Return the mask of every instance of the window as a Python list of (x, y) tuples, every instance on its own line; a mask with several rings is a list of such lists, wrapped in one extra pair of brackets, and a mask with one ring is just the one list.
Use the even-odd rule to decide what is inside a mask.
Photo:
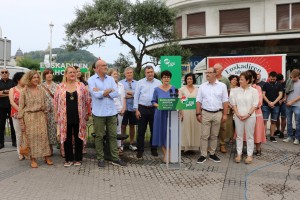
[(277, 30), (281, 30), (298, 29), (300, 28), (300, 3), (295, 3), (291, 4), (287, 4), (277, 5)]
[(245, 8), (245, 9), (225, 10), (221, 10), (219, 11), (220, 23), (220, 34), (226, 34), (245, 33), (250, 33), (250, 8)]
[(205, 12), (200, 12), (202, 13), (191, 14), (187, 15), (187, 33), (188, 37), (198, 36), (205, 35), (206, 35), (205, 20)]
[(182, 17), (178, 17), (177, 19), (176, 17), (175, 28), (175, 32), (177, 37), (181, 39), (182, 37)]

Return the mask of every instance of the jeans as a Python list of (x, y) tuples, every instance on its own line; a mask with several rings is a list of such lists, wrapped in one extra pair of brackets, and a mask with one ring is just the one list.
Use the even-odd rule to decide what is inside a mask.
[(288, 106), (286, 107), (287, 121), (287, 131), (288, 137), (293, 137), (293, 131), (292, 122), (293, 114), (295, 115), (296, 131), (295, 137), (296, 139), (300, 139), (300, 107), (296, 106)]

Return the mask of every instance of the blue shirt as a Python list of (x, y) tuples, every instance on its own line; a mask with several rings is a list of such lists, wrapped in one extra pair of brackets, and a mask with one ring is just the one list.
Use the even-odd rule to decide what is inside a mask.
[(138, 104), (140, 104), (146, 106), (152, 106), (152, 102), (153, 94), (155, 88), (160, 86), (161, 84), (161, 82), (157, 79), (154, 78), (152, 81), (149, 81), (145, 78), (144, 78), (137, 82), (137, 83), (135, 91), (134, 100), (134, 104), (133, 108), (136, 109), (138, 108)]
[[(117, 114), (117, 111), (114, 102), (114, 98), (118, 97), (118, 89), (115, 80), (111, 77), (107, 75), (106, 74), (104, 80), (101, 79), (98, 74), (95, 74), (88, 79), (88, 83), (89, 91), (91, 95), (92, 99), (92, 111), (93, 115), (100, 117), (102, 117), (113, 116)], [(104, 97), (103, 94), (105, 89), (113, 89), (113, 92), (109, 93), (109, 97)], [(93, 91), (93, 88), (97, 88), (101, 91)]]
[[(125, 79), (124, 79), (120, 81), (124, 86), (125, 90), (125, 94), (127, 91), (131, 91), (133, 92), (132, 96), (134, 96), (136, 85), (137, 81), (135, 80), (131, 80), (133, 81), (129, 82)], [(126, 98), (126, 110), (129, 111), (134, 111), (133, 107), (134, 101), (134, 97), (130, 98)]]

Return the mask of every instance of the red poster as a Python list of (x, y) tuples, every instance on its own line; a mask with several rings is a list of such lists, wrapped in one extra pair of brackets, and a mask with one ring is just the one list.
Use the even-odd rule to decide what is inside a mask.
[(222, 74), (223, 76), (228, 77), (231, 75), (238, 75), (242, 72), (248, 70), (252, 70), (257, 71), (261, 73), (261, 79), (265, 82), (268, 78), (268, 74), (272, 71), (274, 71), (278, 73), (282, 73), (285, 78), (286, 70), (285, 65), (286, 59), (286, 55), (284, 54), (277, 55), (279, 54), (276, 55), (266, 55), (244, 56), (234, 56), (212, 57), (208, 57), (207, 60), (207, 66), (209, 67), (213, 67), (216, 63), (220, 63), (223, 67), (223, 70)]

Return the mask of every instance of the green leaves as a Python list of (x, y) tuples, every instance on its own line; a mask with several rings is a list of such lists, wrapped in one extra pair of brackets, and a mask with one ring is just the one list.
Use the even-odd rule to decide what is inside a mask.
[[(128, 47), (137, 65), (137, 72), (140, 73), (143, 63), (143, 59), (146, 54), (146, 46), (151, 42), (158, 42), (170, 41), (174, 39), (174, 27), (176, 15), (174, 10), (167, 7), (164, 0), (151, 0), (137, 1), (133, 3), (129, 0), (95, 0), (91, 5), (86, 5), (81, 9), (77, 9), (75, 13), (76, 17), (75, 20), (66, 25), (66, 47), (72, 50), (77, 49), (94, 44), (98, 44), (100, 45), (105, 42), (106, 38), (112, 36), (121, 41), (120, 42)], [(127, 34), (132, 34), (136, 36), (135, 41), (129, 40), (124, 36)], [(139, 49), (133, 44), (139, 43), (138, 48)]]

